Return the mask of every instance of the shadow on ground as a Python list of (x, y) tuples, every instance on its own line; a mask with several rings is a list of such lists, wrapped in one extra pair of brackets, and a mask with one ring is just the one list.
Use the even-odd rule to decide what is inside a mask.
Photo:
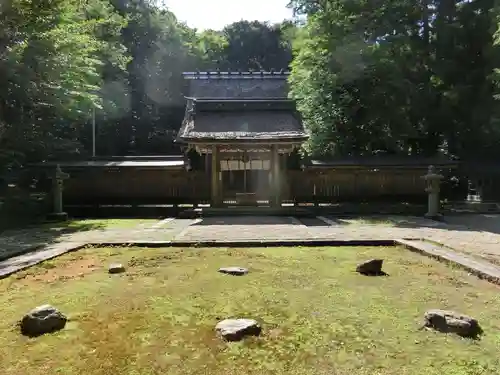
[(443, 230), (466, 231), (488, 232), (496, 234), (500, 234), (500, 214), (469, 214), (451, 215), (445, 216), (443, 222), (432, 220), (417, 216), (389, 215), (327, 215), (323, 216), (329, 221), (326, 222), (317, 217), (300, 217), (296, 218), (285, 216), (268, 216), (264, 215), (258, 216), (230, 216), (210, 217), (202, 218), (192, 226), (233, 225), (302, 225), (308, 227), (353, 227), (361, 225), (367, 225), (380, 226), (386, 228), (405, 228), (409, 229), (428, 228), (434, 228)]
[(92, 223), (70, 220), (66, 222), (54, 223), (43, 222), (38, 224), (25, 225), (16, 229), (9, 229), (5, 230), (0, 233), (0, 261), (4, 260), (9, 258), (43, 246), (59, 242), (67, 235), (78, 232), (103, 229), (105, 228), (104, 223), (98, 222)]
[(342, 216), (327, 216), (332, 225), (345, 227), (351, 225), (370, 225), (391, 228), (404, 228), (409, 229), (432, 228), (449, 231), (481, 232), (500, 235), (500, 214), (459, 214), (455, 215), (445, 215), (443, 221), (436, 221), (416, 216), (379, 215), (367, 216), (360, 215)]
[(491, 233), (500, 234), (500, 214), (466, 214), (464, 215), (459, 215), (446, 217), (446, 222), (452, 225), (462, 226), (466, 226), (469, 230), (476, 231), (490, 232)]
[(445, 229), (453, 227), (452, 229), (456, 230), (461, 228), (465, 229), (464, 224), (458, 225), (454, 225), (446, 220), (442, 222), (428, 219), (422, 217), (414, 216), (381, 215), (352, 215), (346, 216), (341, 215), (337, 216), (326, 216), (333, 225), (345, 226), (348, 225), (367, 225), (382, 226), (398, 228), (440, 228)]
[(494, 234), (500, 234), (500, 214), (461, 214), (457, 215), (446, 215), (443, 222), (439, 222), (422, 218), (401, 218), (400, 220), (391, 218), (394, 224), (394, 227), (405, 228), (420, 228), (424, 227), (435, 228), (458, 231), (488, 232)]

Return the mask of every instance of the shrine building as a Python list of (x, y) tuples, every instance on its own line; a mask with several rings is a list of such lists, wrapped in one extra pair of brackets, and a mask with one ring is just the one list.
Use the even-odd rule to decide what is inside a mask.
[(210, 174), (211, 188), (211, 206), (220, 206), (225, 200), (232, 200), (240, 204), (254, 204), (258, 202), (266, 202), (277, 207), (281, 206), (281, 193), (287, 156), (299, 147), (307, 138), (300, 116), (296, 109), (294, 100), (288, 98), (288, 72), (195, 72), (183, 73), (189, 85), (185, 115), (176, 140), (184, 146), (186, 152), (196, 151), (204, 163), (204, 170)]

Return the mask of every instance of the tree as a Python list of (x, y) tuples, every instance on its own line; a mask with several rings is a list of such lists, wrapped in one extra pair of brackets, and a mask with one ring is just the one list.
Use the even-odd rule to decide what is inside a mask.
[(287, 69), (292, 59), (291, 49), (284, 36), (286, 26), (279, 24), (271, 25), (256, 21), (251, 22), (247, 21), (240, 21), (227, 26), (223, 29), (222, 33), (226, 42), (223, 48), (222, 54), (223, 58), (218, 60), (220, 69), (243, 70), (247, 70), (251, 69), (256, 70)]
[(225, 52), (228, 47), (228, 42), (222, 31), (206, 30), (198, 34), (199, 46), (198, 44), (200, 62), (197, 67), (201, 70), (209, 70), (217, 67), (229, 65)]
[(138, 153), (144, 154), (172, 152), (174, 146), (172, 142), (183, 115), (184, 105), (182, 71), (193, 69), (198, 58), (197, 49), (197, 41), (195, 32), (177, 21), (174, 14), (167, 10), (144, 1), (117, 1), (113, 2), (116, 13), (127, 20), (126, 26), (121, 30), (120, 41), (125, 47), (125, 55), (129, 57), (125, 71), (116, 70), (108, 75), (103, 90), (104, 99), (113, 98), (108, 107), (98, 118), (99, 136), (98, 150), (100, 155)]
[(73, 154), (81, 152), (78, 136), (80, 128), (91, 112), (91, 107), (101, 107), (101, 100), (97, 93), (103, 81), (100, 73), (103, 63), (99, 57), (108, 46), (96, 37), (96, 29), (103, 27), (115, 27), (114, 20), (103, 18), (98, 14), (88, 18), (88, 11), (96, 7), (106, 8), (110, 5), (106, 1), (94, 0), (84, 5), (76, 0), (64, 1), (60, 0), (35, 2), (12, 0), (2, 12), (2, 24), (7, 25), (2, 42), (2, 51), (0, 104), (3, 130), (0, 149), (4, 150), (2, 164), (8, 166), (28, 160), (42, 160), (46, 158), (69, 153)]
[(392, 2), (359, 0), (305, 1), (298, 0), (290, 2), (296, 11), (307, 13), (308, 18), (303, 37), (292, 66), (292, 94), (296, 98), (311, 133), (309, 148), (316, 156), (386, 153), (434, 154), (439, 151), (465, 158), (482, 153), (486, 156), (498, 142), (496, 127), (492, 125), (493, 95), (490, 76), (495, 65), (491, 26), (493, 1), (421, 0), (417, 2), (402, 0)]

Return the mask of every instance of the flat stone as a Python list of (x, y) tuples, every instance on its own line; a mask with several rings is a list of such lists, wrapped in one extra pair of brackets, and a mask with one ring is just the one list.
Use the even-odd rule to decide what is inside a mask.
[(125, 272), (125, 268), (122, 264), (118, 263), (114, 263), (109, 266), (108, 271), (110, 274), (114, 274), (121, 273)]
[(239, 267), (223, 267), (219, 269), (219, 272), (222, 273), (239, 276), (244, 275), (248, 273), (248, 269), (247, 268)]
[(261, 328), (259, 324), (256, 320), (250, 319), (227, 319), (218, 323), (215, 328), (216, 332), (223, 338), (228, 341), (238, 341), (242, 339), (246, 336), (258, 336), (261, 332)]
[(482, 334), (483, 332), (477, 320), (469, 316), (452, 311), (436, 309), (432, 309), (427, 311), (424, 316), (425, 321), (424, 326), (440, 332), (449, 333), (454, 333), (460, 336), (474, 338)]
[(19, 323), (22, 334), (27, 336), (34, 337), (53, 332), (63, 329), (65, 326), (67, 321), (67, 317), (55, 308), (49, 305), (43, 305), (35, 308), (25, 315)]
[(374, 259), (363, 262), (356, 267), (356, 271), (364, 275), (376, 276), (377, 275), (382, 275), (384, 274), (382, 270), (383, 260), (381, 259)]

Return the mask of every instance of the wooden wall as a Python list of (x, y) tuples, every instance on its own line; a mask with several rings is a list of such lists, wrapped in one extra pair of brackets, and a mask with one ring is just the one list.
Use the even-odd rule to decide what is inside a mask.
[(420, 177), (426, 174), (428, 168), (382, 168), (361, 167), (355, 168), (329, 169), (325, 168), (300, 171), (288, 171), (283, 180), (283, 196), (286, 200), (297, 203), (304, 202), (329, 203), (347, 201), (369, 201), (398, 200), (402, 199), (411, 200), (425, 200), (427, 196), (425, 192), (425, 181)]
[[(65, 204), (188, 204), (209, 203), (211, 194), (210, 173), (202, 171), (187, 171), (183, 169), (149, 168), (128, 167), (124, 168), (114, 168), (90, 168), (64, 169), (72, 176), (65, 182), (64, 199)], [(282, 171), (282, 201), (293, 203), (332, 203), (350, 201), (354, 202), (385, 201), (425, 201), (427, 196), (425, 189), (425, 182), (421, 177), (427, 173), (427, 166), (411, 167), (358, 167), (341, 168), (311, 168), (301, 171)]]
[(71, 178), (64, 183), (64, 202), (71, 204), (97, 203), (104, 204), (146, 204), (191, 203), (210, 202), (210, 177), (204, 172), (188, 172), (184, 170), (156, 169), (145, 169), (126, 167), (128, 168), (101, 168), (69, 170)]

